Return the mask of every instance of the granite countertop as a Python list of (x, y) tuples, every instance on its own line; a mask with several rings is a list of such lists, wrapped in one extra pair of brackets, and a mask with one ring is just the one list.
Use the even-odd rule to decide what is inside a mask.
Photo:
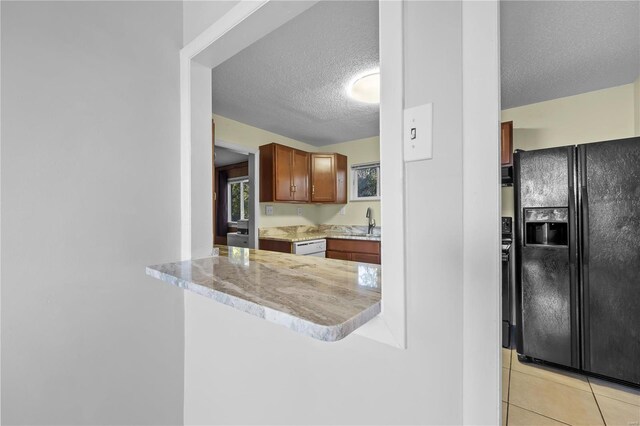
[(381, 266), (309, 256), (300, 256), (276, 252), (235, 247), (220, 246), (219, 256), (146, 267), (147, 274), (181, 288), (189, 290), (234, 308), (287, 327), (297, 332), (324, 341), (336, 341), (345, 337), (381, 312)]
[(290, 243), (319, 239), (331, 238), (370, 241), (381, 241), (380, 228), (375, 228), (373, 234), (366, 234), (366, 227), (354, 226), (326, 225), (319, 226), (292, 226), (260, 229), (259, 239), (292, 242)]
[(357, 240), (374, 241), (381, 241), (380, 235), (353, 234), (332, 233), (328, 232), (326, 233), (296, 233), (267, 236), (261, 236), (260, 239), (274, 240), (278, 241), (297, 242), (319, 239), (324, 239), (328, 238)]

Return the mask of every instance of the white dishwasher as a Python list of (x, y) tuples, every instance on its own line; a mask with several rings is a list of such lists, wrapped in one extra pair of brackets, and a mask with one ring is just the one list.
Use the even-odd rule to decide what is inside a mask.
[(319, 257), (325, 257), (326, 247), (326, 239), (318, 239), (316, 240), (311, 240), (307, 241), (295, 242), (292, 245), (292, 250), (293, 254), (312, 256)]

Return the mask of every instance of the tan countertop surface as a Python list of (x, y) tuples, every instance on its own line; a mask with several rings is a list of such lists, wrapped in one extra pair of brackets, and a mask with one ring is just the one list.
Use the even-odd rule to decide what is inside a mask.
[(269, 236), (262, 236), (258, 238), (262, 239), (279, 241), (296, 242), (307, 241), (311, 240), (331, 238), (338, 239), (361, 240), (366, 241), (381, 241), (380, 235), (354, 234), (330, 233), (320, 233), (294, 233)]
[(376, 227), (371, 234), (366, 234), (367, 226), (342, 225), (321, 225), (317, 226), (289, 226), (270, 228), (260, 228), (259, 239), (275, 240), (276, 241), (297, 242), (328, 238), (358, 240), (369, 241), (381, 241), (380, 228)]
[(147, 274), (181, 288), (192, 291), (242, 311), (285, 326), (297, 332), (323, 341), (338, 341), (380, 313), (381, 305), (381, 267), (377, 265), (243, 248), (220, 246), (219, 256), (146, 267)]

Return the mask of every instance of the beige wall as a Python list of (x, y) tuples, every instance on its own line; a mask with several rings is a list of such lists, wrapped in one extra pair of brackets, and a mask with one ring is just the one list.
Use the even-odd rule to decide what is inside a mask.
[[(214, 114), (215, 130), (215, 137), (217, 141), (220, 140), (249, 148), (256, 149), (262, 145), (274, 142), (282, 144), (307, 151), (312, 151), (317, 150), (317, 147), (245, 124), (225, 117)], [(261, 213), (259, 223), (259, 227), (267, 227), (297, 225), (310, 225), (316, 223), (316, 212), (312, 205), (298, 205), (282, 203), (266, 203), (274, 206), (274, 212), (273, 216), (267, 216), (264, 214), (265, 208), (265, 203), (260, 203), (260, 209)], [(302, 207), (302, 216), (297, 216), (297, 208)]]
[[(347, 205), (320, 205), (316, 206), (318, 224), (325, 224), (356, 225), (363, 225), (367, 224), (367, 220), (365, 216), (367, 208), (371, 207), (373, 215), (377, 225), (381, 225), (380, 212), (380, 201), (349, 201)], [(379, 136), (346, 142), (321, 147), (319, 151), (340, 153), (347, 156), (349, 169), (348, 178), (348, 193), (350, 196), (351, 190), (351, 165), (379, 161), (380, 159), (380, 147)], [(345, 214), (341, 216), (340, 211), (344, 207)]]
[(270, 132), (215, 114), (213, 116), (215, 124), (215, 134), (216, 140), (220, 140), (245, 146), (249, 148), (257, 148), (262, 145), (274, 142), (286, 145), (303, 150), (312, 151), (319, 149), (312, 145)]
[[(502, 121), (513, 121), (514, 129), (514, 149), (532, 150), (553, 147), (602, 141), (630, 137), (636, 135), (635, 122), (637, 115), (635, 108), (634, 83), (630, 84), (519, 107), (502, 111)], [(513, 216), (513, 208), (514, 198), (513, 187), (502, 187), (502, 216)]]
[[(322, 147), (317, 147), (214, 114), (216, 139), (250, 148), (256, 148), (262, 145), (274, 142), (311, 152), (335, 152), (348, 156), (348, 165), (375, 161), (379, 161), (379, 137), (369, 138), (330, 145)], [(365, 215), (367, 207), (371, 207), (377, 224), (380, 225), (380, 202), (350, 202), (346, 205), (323, 205), (276, 203), (260, 203), (260, 213), (259, 227), (270, 227), (296, 225), (330, 224), (366, 225)], [(271, 217), (264, 214), (266, 205), (273, 205), (274, 213)], [(345, 215), (340, 215), (340, 209), (345, 206)], [(298, 208), (302, 208), (302, 216), (297, 215)]]

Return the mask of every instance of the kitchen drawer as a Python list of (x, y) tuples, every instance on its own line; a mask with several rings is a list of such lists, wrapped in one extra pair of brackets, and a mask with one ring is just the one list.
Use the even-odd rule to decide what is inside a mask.
[(259, 250), (266, 250), (279, 252), (286, 253), (292, 253), (292, 243), (285, 241), (271, 240), (265, 239), (259, 239)]
[(380, 264), (380, 255), (369, 254), (357, 253), (352, 253), (351, 256), (351, 260), (357, 262), (369, 263), (374, 264)]
[(380, 242), (376, 241), (348, 240), (344, 239), (327, 239), (327, 251), (338, 251), (352, 253), (362, 253), (380, 255)]
[(334, 251), (326, 251), (326, 258), (336, 259), (345, 260), (351, 260), (351, 255), (350, 253)]

